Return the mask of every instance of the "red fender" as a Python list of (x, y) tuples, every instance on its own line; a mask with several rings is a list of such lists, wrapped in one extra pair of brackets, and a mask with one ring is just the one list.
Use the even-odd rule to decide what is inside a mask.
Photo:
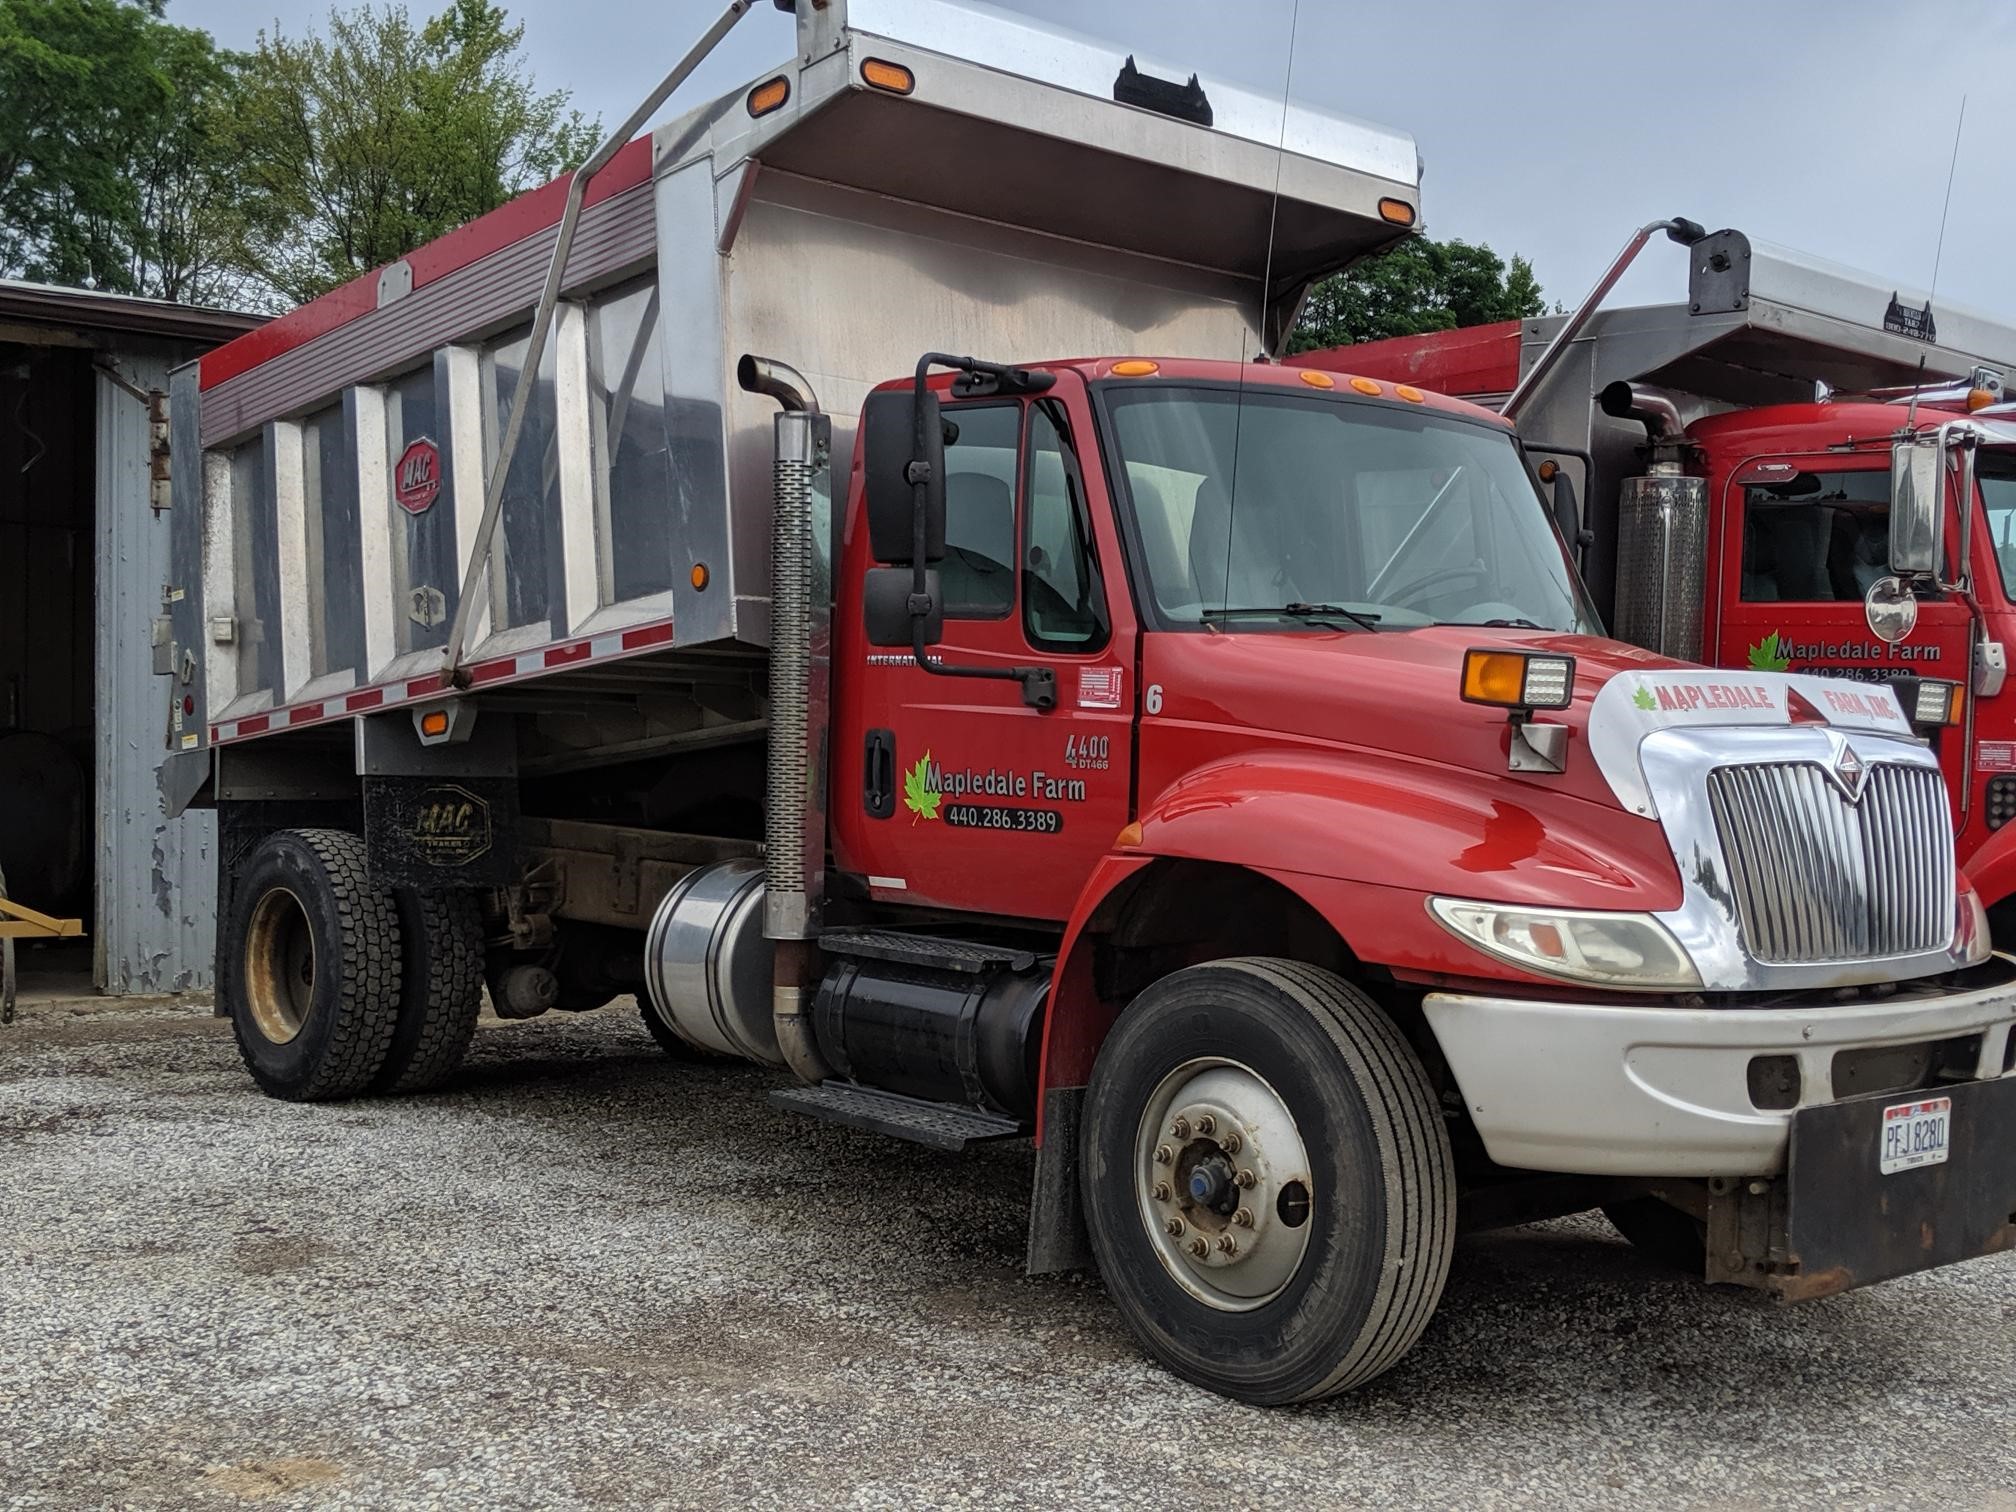
[(2016, 893), (2016, 826), (2006, 826), (1995, 831), (1968, 857), (1962, 868), (1963, 875), (1974, 887), (1985, 907), (1991, 908)]
[(1532, 985), (1542, 981), (1468, 947), (1434, 921), (1425, 904), (1433, 894), (1559, 907), (1661, 912), (1680, 905), (1682, 886), (1665, 834), (1656, 822), (1531, 784), (1510, 785), (1457, 769), (1373, 764), (1326, 752), (1272, 751), (1238, 756), (1197, 769), (1172, 784), (1142, 815), (1139, 842), (1112, 851), (1094, 867), (1069, 920), (1054, 976), (1039, 1077), (1043, 1091), (1086, 1084), (1099, 1047), (1122, 1005), (1098, 998), (1092, 973), (1092, 939), (1110, 927), (1129, 884), (1158, 859), (1184, 859), (1239, 866), (1284, 886), (1330, 923), (1358, 959), (1416, 977), (1486, 978)]

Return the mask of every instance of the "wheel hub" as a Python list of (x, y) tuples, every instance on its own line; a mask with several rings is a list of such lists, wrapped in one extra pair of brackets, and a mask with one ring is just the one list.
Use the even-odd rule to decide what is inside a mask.
[(1148, 1100), (1136, 1138), (1137, 1201), (1144, 1226), (1170, 1275), (1201, 1301), (1224, 1310), (1245, 1310), (1259, 1306), (1286, 1286), (1307, 1251), (1312, 1192), (1307, 1151), (1292, 1113), (1273, 1087), (1248, 1067), (1216, 1058), (1191, 1061), (1169, 1073)]

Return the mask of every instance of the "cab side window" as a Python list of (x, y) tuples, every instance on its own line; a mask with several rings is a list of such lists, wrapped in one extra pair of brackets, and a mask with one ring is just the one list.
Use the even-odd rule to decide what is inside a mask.
[(1085, 526), (1078, 486), (1066, 459), (1066, 443), (1050, 413), (1039, 404), (1031, 412), (1028, 453), (1026, 531), (1024, 555), (1024, 625), (1031, 646), (1067, 651), (1092, 651), (1104, 644), (1107, 632), (1103, 589)]
[(1860, 601), (1877, 578), (1887, 574), (1890, 482), (1888, 470), (1798, 474), (1785, 482), (1749, 486), (1745, 489), (1741, 598), (1747, 602), (1825, 602)]
[(946, 617), (964, 619), (999, 619), (1011, 614), (1015, 600), (1015, 493), (1021, 412), (1019, 404), (947, 407), (944, 414), (957, 431), (946, 447), (946, 557), (939, 565)]

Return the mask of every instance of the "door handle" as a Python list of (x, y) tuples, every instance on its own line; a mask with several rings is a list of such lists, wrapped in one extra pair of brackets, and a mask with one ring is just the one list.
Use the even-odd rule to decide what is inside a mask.
[(881, 819), (892, 817), (895, 807), (895, 739), (893, 731), (886, 729), (871, 729), (866, 734), (864, 747), (863, 792), (864, 809), (870, 817)]

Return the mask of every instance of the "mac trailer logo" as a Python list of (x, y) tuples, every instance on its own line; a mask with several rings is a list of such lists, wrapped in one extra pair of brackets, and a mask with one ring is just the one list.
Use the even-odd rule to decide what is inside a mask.
[(399, 507), (414, 517), (423, 514), (433, 506), (441, 491), (441, 461), (438, 447), (432, 439), (423, 436), (410, 443), (396, 462), (394, 470), (394, 495)]
[(1883, 322), (1883, 329), (1887, 332), (1929, 342), (1937, 341), (1936, 323), (1929, 300), (1919, 309), (1912, 309), (1902, 304), (1897, 293), (1893, 291)]

